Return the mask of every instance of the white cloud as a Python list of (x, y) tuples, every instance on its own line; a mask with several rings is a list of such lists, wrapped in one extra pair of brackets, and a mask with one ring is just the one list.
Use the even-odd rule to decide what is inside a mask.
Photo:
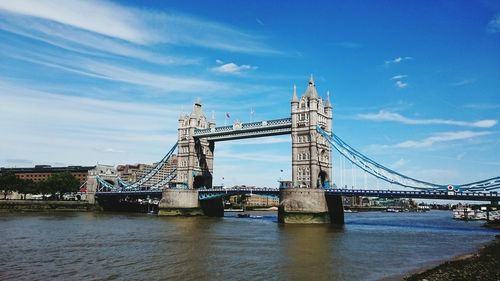
[(85, 1), (75, 0), (60, 1), (56, 0), (38, 1), (34, 0), (14, 1), (0, 0), (0, 12), (42, 19), (46, 21), (58, 23), (82, 30), (141, 45), (163, 44), (192, 45), (215, 49), (219, 49), (236, 52), (253, 53), (271, 53), (278, 54), (279, 52), (262, 44), (259, 38), (227, 25), (178, 14), (168, 14), (164, 12), (155, 12), (128, 7), (110, 2), (90, 0)]
[(385, 65), (396, 64), (398, 64), (404, 61), (413, 59), (413, 57), (407, 56), (405, 57), (397, 57), (391, 60), (387, 60), (385, 61)]
[(396, 75), (390, 78), (393, 80), (400, 80), (404, 78), (406, 78), (409, 76), (407, 75), (400, 74)]
[(34, 163), (47, 162), (72, 162), (76, 160), (81, 164), (91, 164), (97, 161), (111, 163), (143, 161), (147, 163), (158, 160), (175, 142), (177, 138), (177, 119), (179, 111), (175, 105), (164, 105), (148, 104), (135, 101), (125, 102), (120, 102), (96, 98), (88, 98), (65, 96), (43, 91), (34, 90), (0, 81), (0, 126), (9, 133), (3, 136), (0, 141), (0, 154), (3, 159), (32, 159)]
[(488, 135), (492, 133), (488, 132), (484, 132), (462, 131), (456, 132), (444, 132), (435, 134), (427, 138), (420, 140), (410, 140), (399, 143), (388, 147), (401, 148), (419, 148), (430, 147), (436, 143), (447, 142), (459, 140), (463, 140)]
[(89, 0), (87, 1), (71, 0), (59, 1), (55, 0), (39, 1), (34, 0), (18, 1), (10, 1), (4, 0), (0, 2), (0, 9), (13, 13), (40, 18), (76, 27), (81, 29), (124, 40), (136, 43), (149, 43), (156, 40), (153, 35), (145, 30), (141, 32), (141, 28), (145, 28), (138, 19), (134, 12), (121, 6), (109, 2)]
[(412, 125), (446, 125), (461, 126), (483, 128), (489, 128), (494, 126), (498, 123), (497, 120), (491, 120), (491, 119), (475, 121), (474, 122), (460, 121), (441, 119), (414, 119), (403, 116), (397, 113), (390, 112), (382, 110), (377, 113), (373, 114), (358, 114), (356, 117), (357, 119), (374, 121), (392, 121)]
[(406, 87), (408, 84), (401, 81), (396, 81), (395, 84), (395, 86), (401, 89)]
[(20, 21), (18, 17), (12, 15), (4, 14), (5, 16), (0, 18), (0, 29), (22, 36), (33, 39), (70, 51), (76, 52), (81, 54), (105, 57), (109, 57), (110, 55), (133, 58), (158, 64), (193, 64), (198, 62), (198, 59), (185, 58), (181, 56), (168, 56), (150, 51), (144, 46), (140, 46), (124, 41), (79, 29), (69, 26), (36, 18), (31, 18), (27, 17)]
[(497, 13), (490, 21), (488, 24), (487, 29), (488, 32), (493, 33), (500, 33), (500, 13)]
[(54, 56), (50, 54), (27, 52), (19, 50), (16, 55), (10, 55), (11, 57), (22, 60), (86, 76), (110, 81), (127, 83), (142, 86), (158, 89), (166, 93), (173, 92), (181, 92), (218, 91), (230, 88), (227, 84), (219, 82), (190, 77), (169, 74), (156, 72), (155, 73), (125, 66), (114, 62), (100, 62), (93, 60), (84, 58), (75, 54), (68, 56), (61, 54)]
[(257, 68), (256, 66), (246, 65), (238, 65), (234, 63), (227, 63), (216, 67), (212, 68), (212, 71), (222, 73), (234, 74), (238, 74), (246, 71), (258, 69)]

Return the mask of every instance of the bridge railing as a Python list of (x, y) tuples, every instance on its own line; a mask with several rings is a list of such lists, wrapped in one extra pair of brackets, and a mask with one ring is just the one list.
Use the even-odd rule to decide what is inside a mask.
[(244, 130), (249, 130), (263, 128), (270, 128), (286, 126), (291, 125), (291, 118), (283, 118), (281, 119), (277, 119), (264, 121), (245, 123), (241, 123), (239, 127), (235, 127), (234, 125), (224, 126), (212, 128), (202, 129), (195, 129), (194, 136), (207, 136), (217, 134), (230, 132)]

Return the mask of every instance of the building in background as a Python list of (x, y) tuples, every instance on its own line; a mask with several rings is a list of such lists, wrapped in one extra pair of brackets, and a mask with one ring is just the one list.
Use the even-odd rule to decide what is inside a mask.
[(252, 194), (253, 195), (247, 195), (245, 205), (249, 207), (278, 207), (279, 205), (279, 198), (277, 197), (264, 196)]
[(35, 167), (17, 168), (0, 168), (0, 174), (10, 173), (14, 173), (17, 178), (24, 180), (32, 180), (36, 182), (45, 180), (54, 173), (59, 173), (68, 171), (83, 184), (87, 180), (88, 172), (96, 167), (94, 166), (77, 166), (57, 167), (53, 167), (49, 165), (36, 165)]
[[(148, 173), (159, 163), (154, 163), (152, 164), (130, 164), (118, 165), (116, 169), (119, 177), (123, 180), (131, 183), (135, 182)], [(144, 187), (149, 187), (153, 184), (162, 180), (175, 170), (177, 167), (177, 155), (173, 155), (165, 164), (149, 181), (145, 183)], [(172, 182), (176, 181), (175, 177)]]
[[(75, 178), (79, 180), (82, 185), (79, 193), (85, 193), (86, 191), (84, 184), (87, 180), (88, 175), (90, 170), (94, 170), (96, 166), (77, 166), (57, 167), (53, 167), (49, 165), (36, 165), (33, 167), (8, 168), (0, 167), (0, 175), (9, 173), (13, 173), (18, 179), (25, 180), (31, 180), (35, 182), (43, 181), (48, 179), (52, 174), (66, 172), (70, 172)], [(15, 191), (11, 191), (7, 196), (6, 199), (22, 199), (22, 195)], [(29, 193), (26, 197), (26, 199), (33, 199), (38, 195), (33, 196)], [(83, 196), (80, 194), (80, 200)]]

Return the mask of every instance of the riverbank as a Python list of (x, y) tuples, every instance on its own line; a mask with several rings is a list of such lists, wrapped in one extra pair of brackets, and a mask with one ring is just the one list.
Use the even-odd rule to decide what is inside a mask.
[(92, 205), (85, 201), (63, 201), (41, 200), (0, 200), (0, 212), (66, 212), (81, 212), (92, 211), (95, 209), (95, 205)]
[(403, 279), (406, 281), (421, 281), (425, 280), (429, 281), (454, 280), (476, 280), (483, 281), (500, 280), (500, 235), (497, 235), (495, 240), (482, 248), (476, 253), (458, 257), (451, 261), (448, 261), (438, 266), (423, 272), (417, 273)]

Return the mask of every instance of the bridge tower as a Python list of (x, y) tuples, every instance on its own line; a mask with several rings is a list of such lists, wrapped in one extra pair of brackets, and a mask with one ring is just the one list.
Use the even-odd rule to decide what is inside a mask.
[(309, 188), (315, 188), (330, 187), (332, 171), (331, 156), (331, 147), (322, 136), (317, 133), (316, 126), (319, 125), (328, 133), (332, 133), (332, 107), (328, 93), (327, 101), (323, 101), (318, 95), (312, 75), (311, 76), (307, 89), (300, 99), (298, 99), (295, 85), (291, 105), (292, 130), (291, 134), (292, 138), (292, 179), (294, 187)]
[(278, 220), (283, 223), (343, 223), (343, 208), (340, 196), (334, 197), (326, 197), (323, 188), (329, 188), (332, 174), (331, 153), (331, 147), (322, 136), (317, 133), (316, 126), (320, 126), (328, 133), (332, 133), (332, 122), (333, 114), (329, 94), (324, 102), (318, 95), (312, 74), (306, 90), (299, 100), (295, 86), (294, 85), (291, 107), (292, 167), (292, 176), (293, 188), (280, 189), (280, 205), (278, 211)]
[(210, 142), (203, 138), (194, 138), (194, 133), (195, 129), (202, 129), (215, 128), (215, 120), (208, 120), (203, 113), (201, 103), (198, 98), (193, 106), (193, 110), (190, 115), (181, 115), (179, 119), (178, 136), (177, 174), (176, 182), (184, 184), (190, 189), (197, 189), (201, 187), (212, 188), (213, 159), (214, 147), (214, 142)]
[(219, 216), (223, 209), (222, 201), (204, 203), (208, 206), (203, 206), (198, 199), (198, 188), (212, 188), (214, 142), (203, 138), (194, 138), (195, 129), (208, 129), (215, 128), (215, 120), (209, 121), (203, 113), (201, 102), (197, 99), (193, 107), (193, 111), (188, 115), (181, 115), (178, 121), (178, 143), (177, 166), (177, 174), (174, 182), (182, 188), (167, 188), (163, 190), (162, 198), (159, 204), (159, 215), (172, 216), (194, 216), (212, 212)]

